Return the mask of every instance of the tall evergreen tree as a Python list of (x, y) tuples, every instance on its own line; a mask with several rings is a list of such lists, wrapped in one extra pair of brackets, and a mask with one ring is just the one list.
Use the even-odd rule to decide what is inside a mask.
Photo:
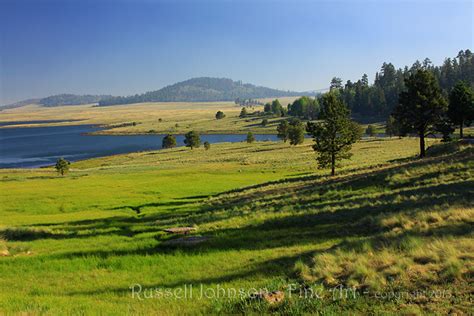
[(460, 137), (463, 138), (463, 128), (466, 123), (469, 124), (474, 118), (474, 94), (472, 90), (466, 82), (462, 81), (458, 81), (450, 92), (449, 97), (448, 116), (455, 125), (459, 125), (460, 129)]
[(333, 77), (330, 84), (330, 90), (337, 89), (341, 89), (342, 87), (342, 79), (337, 77)]
[(290, 140), (290, 144), (295, 146), (304, 142), (304, 138), (305, 130), (303, 123), (299, 120), (297, 119), (293, 119), (290, 123), (288, 129), (288, 139)]
[(307, 131), (313, 136), (315, 143), (312, 148), (318, 153), (317, 160), (320, 168), (331, 167), (331, 175), (335, 175), (335, 169), (337, 162), (343, 159), (347, 159), (351, 157), (350, 149), (353, 143), (360, 139), (362, 131), (359, 125), (350, 119), (350, 111), (342, 101), (337, 94), (332, 91), (323, 95), (321, 102), (321, 111), (320, 116), (321, 122), (309, 122), (307, 126)]
[(197, 132), (193, 131), (189, 131), (191, 132), (186, 133), (184, 142), (186, 146), (191, 148), (192, 149), (195, 147), (200, 147), (201, 142), (200, 137), (200, 136)]
[(398, 106), (395, 108), (394, 115), (404, 130), (412, 132), (416, 132), (420, 140), (420, 158), (425, 157), (425, 137), (434, 131), (434, 125), (439, 122), (446, 109), (446, 102), (442, 95), (440, 88), (432, 72), (426, 70), (420, 69), (410, 75), (405, 82), (406, 90), (400, 93)]

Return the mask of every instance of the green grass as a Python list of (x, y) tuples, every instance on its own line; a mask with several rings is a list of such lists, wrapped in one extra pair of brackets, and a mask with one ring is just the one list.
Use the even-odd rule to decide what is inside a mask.
[[(427, 152), (432, 156), (420, 161), (416, 159), (417, 139), (385, 139), (358, 142), (354, 147), (352, 160), (343, 162), (335, 178), (327, 177), (328, 170), (317, 170), (310, 139), (298, 147), (273, 142), (214, 144), (210, 150), (181, 148), (92, 159), (72, 164), (70, 173), (64, 177), (57, 176), (52, 169), (16, 170), (0, 170), (1, 203), (0, 226), (3, 237), (0, 247), (6, 247), (11, 255), (0, 259), (0, 312), (11, 313), (17, 312), (55, 314), (154, 314), (272, 312), (290, 314), (322, 312), (338, 314), (342, 312), (367, 313), (469, 312), (473, 268), (472, 264), (473, 170), (473, 147), (445, 146)], [(198, 299), (199, 288), (263, 288), (284, 290), (291, 282), (323, 290), (324, 299), (303, 299), (294, 294), (275, 307), (250, 299)], [(147, 288), (177, 289), (193, 283), (195, 296), (187, 299), (157, 298), (140, 300), (131, 297), (130, 286), (138, 283)], [(207, 242), (193, 246), (166, 246), (164, 242), (174, 237), (165, 234), (162, 229), (176, 226), (197, 226), (196, 234), (211, 237)], [(406, 298), (399, 300), (374, 298), (375, 292), (393, 290), (408, 291), (415, 289), (446, 290), (452, 295), (448, 298)], [(352, 299), (333, 300), (329, 291), (337, 283), (370, 293)]]

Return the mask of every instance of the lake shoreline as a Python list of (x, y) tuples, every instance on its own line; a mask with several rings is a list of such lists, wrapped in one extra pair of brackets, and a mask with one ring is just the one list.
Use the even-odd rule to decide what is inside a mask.
[[(38, 168), (51, 166), (61, 157), (72, 162), (92, 158), (109, 156), (120, 154), (158, 150), (162, 150), (162, 141), (167, 133), (125, 134), (126, 135), (94, 134), (103, 130), (101, 126), (96, 124), (72, 125), (60, 126), (4, 128), (0, 130), (0, 168), (4, 169), (25, 168)], [(228, 133), (212, 134), (204, 134), (200, 135), (202, 143), (207, 142), (211, 144), (228, 142), (233, 143), (245, 141), (245, 134)], [(256, 141), (277, 141), (278, 137), (274, 134), (255, 134)], [(177, 147), (184, 146), (184, 133), (176, 133)], [(92, 138), (83, 136), (102, 136)]]

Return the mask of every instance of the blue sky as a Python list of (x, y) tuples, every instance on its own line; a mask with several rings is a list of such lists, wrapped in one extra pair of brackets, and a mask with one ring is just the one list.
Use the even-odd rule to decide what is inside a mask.
[(428, 57), (437, 65), (446, 57), (454, 57), (460, 49), (473, 49), (473, 6), (471, 1), (358, 1), (241, 1), (195, 0), (159, 1), (65, 0), (59, 1), (37, 0), (0, 0), (0, 104), (31, 98), (61, 93), (128, 95), (158, 89), (166, 85), (198, 76), (226, 77), (269, 87), (301, 91), (325, 88), (333, 76), (356, 80), (365, 72), (371, 79), (384, 61), (391, 62), (400, 67)]

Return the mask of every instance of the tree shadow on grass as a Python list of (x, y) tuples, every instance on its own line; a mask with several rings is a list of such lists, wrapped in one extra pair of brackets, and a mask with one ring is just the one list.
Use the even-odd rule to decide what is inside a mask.
[[(89, 251), (70, 252), (56, 255), (53, 257), (68, 258), (98, 256), (103, 258), (128, 255), (151, 255), (159, 253), (163, 254), (172, 252), (176, 249), (181, 249), (189, 254), (200, 253), (211, 253), (216, 251), (265, 250), (283, 247), (306, 246), (318, 243), (333, 243), (346, 238), (363, 237), (368, 237), (383, 233), (386, 228), (372, 224), (368, 225), (363, 220), (369, 217), (374, 218), (380, 215), (387, 216), (408, 211), (412, 213), (426, 210), (435, 205), (440, 205), (444, 203), (457, 204), (461, 206), (469, 205), (470, 201), (463, 190), (464, 186), (461, 182), (452, 184), (439, 184), (434, 187), (409, 190), (403, 193), (405, 197), (420, 196), (416, 200), (408, 199), (402, 199), (398, 202), (394, 202), (393, 198), (379, 199), (379, 203), (373, 204), (348, 205), (344, 203), (334, 202), (330, 210), (325, 211), (301, 212), (295, 212), (283, 217), (269, 218), (257, 224), (234, 228), (210, 229), (199, 232), (211, 239), (201, 244), (192, 246), (166, 245), (161, 242), (174, 237), (162, 234), (155, 235), (158, 243), (150, 247), (129, 250)], [(458, 229), (444, 228), (432, 233), (439, 235), (457, 235), (467, 233), (467, 225), (459, 225)], [(195, 221), (204, 224), (212, 223), (216, 220), (208, 214), (201, 214)], [(432, 195), (426, 195), (422, 192), (452, 192), (447, 195), (438, 194)], [(159, 227), (149, 228), (149, 232), (160, 231)], [(225, 218), (230, 219), (236, 214), (230, 214)], [(169, 223), (176, 223), (175, 218)], [(144, 226), (142, 232), (149, 226)], [(161, 216), (157, 215), (159, 221)], [(429, 230), (426, 235), (430, 234)]]
[[(68, 258), (88, 256), (101, 256), (144, 255), (173, 251), (177, 246), (165, 246), (159, 243), (170, 238), (158, 233), (168, 227), (213, 224), (224, 220), (230, 221), (250, 213), (260, 213), (267, 217), (261, 222), (248, 221), (244, 227), (232, 228), (208, 228), (200, 232), (212, 238), (208, 242), (192, 247), (184, 247), (184, 251), (191, 253), (230, 250), (259, 250), (311, 244), (317, 242), (333, 241), (341, 238), (370, 236), (377, 233), (383, 228), (355, 224), (368, 216), (374, 217), (383, 214), (423, 211), (436, 205), (449, 204), (472, 205), (472, 194), (473, 181), (466, 179), (461, 179), (447, 183), (430, 183), (422, 187), (402, 187), (396, 184), (388, 188), (396, 191), (384, 191), (375, 197), (366, 197), (363, 190), (369, 186), (385, 186), (387, 177), (395, 172), (392, 167), (360, 175), (351, 175), (328, 180), (320, 176), (301, 177), (294, 179), (270, 182), (243, 190), (229, 191), (222, 195), (213, 196), (219, 203), (203, 203), (198, 210), (173, 211), (147, 214), (140, 217), (130, 217), (124, 216), (101, 219), (51, 224), (47, 227), (63, 229), (68, 233), (53, 235), (45, 235), (41, 233), (28, 240), (47, 238), (86, 238), (104, 235), (115, 235), (131, 237), (143, 233), (156, 233), (157, 245), (138, 249), (101, 251), (73, 252), (55, 255)], [(440, 162), (433, 160), (427, 161), (416, 161), (406, 166), (410, 168), (421, 167)], [(301, 185), (289, 193), (286, 184), (297, 180)], [(413, 179), (422, 178), (422, 182), (437, 177), (436, 171)], [(327, 193), (346, 190), (352, 188), (342, 197)], [(283, 216), (278, 215), (280, 209), (288, 206), (292, 209)], [(292, 194), (296, 194), (297, 201), (287, 200)], [(453, 230), (447, 229), (444, 234), (454, 234)], [(469, 156), (455, 160), (466, 162)], [(186, 205), (187, 201), (177, 201), (179, 205)], [(245, 212), (240, 210), (243, 205), (247, 208)], [(457, 171), (466, 169), (458, 165)]]
[(110, 210), (115, 210), (130, 209), (137, 213), (137, 214), (141, 214), (141, 210), (144, 208), (149, 207), (159, 207), (178, 206), (182, 206), (187, 205), (192, 203), (194, 202), (188, 201), (170, 201), (166, 202), (157, 202), (147, 203), (135, 206), (130, 205), (126, 205), (114, 207), (109, 209)]
[[(240, 280), (260, 278), (276, 277), (288, 274), (288, 271), (293, 269), (294, 262), (303, 258), (311, 258), (321, 251), (306, 251), (292, 256), (282, 256), (275, 259), (267, 260), (253, 264), (249, 263), (250, 268), (243, 271), (231, 273), (224, 273), (220, 276), (212, 277), (207, 276), (190, 278), (185, 280), (171, 281), (141, 283), (142, 289), (169, 289), (193, 285), (196, 289), (201, 285), (205, 286), (218, 285), (223, 286), (228, 283)], [(122, 287), (101, 289), (89, 291), (75, 291), (69, 292), (66, 294), (70, 296), (81, 295), (99, 295), (112, 293), (119, 296), (131, 295), (131, 287), (135, 284), (131, 284), (127, 287)], [(264, 284), (258, 286), (266, 286)]]

